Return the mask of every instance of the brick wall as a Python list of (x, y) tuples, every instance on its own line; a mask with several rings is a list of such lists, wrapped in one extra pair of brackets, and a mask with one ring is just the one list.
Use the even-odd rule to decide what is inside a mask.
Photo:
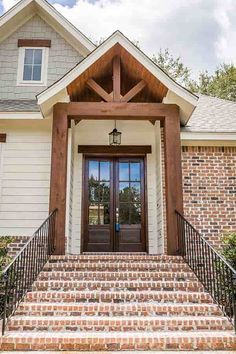
[(214, 246), (219, 246), (221, 234), (226, 230), (236, 230), (236, 147), (197, 147), (182, 147), (183, 190), (184, 196), (184, 208), (186, 217), (205, 237), (211, 241)]
[(13, 237), (13, 241), (9, 244), (8, 244), (7, 248), (7, 252), (8, 256), (12, 257), (12, 258), (16, 256), (20, 251), (23, 246), (25, 245), (29, 238), (30, 237), (17, 236), (15, 237)]

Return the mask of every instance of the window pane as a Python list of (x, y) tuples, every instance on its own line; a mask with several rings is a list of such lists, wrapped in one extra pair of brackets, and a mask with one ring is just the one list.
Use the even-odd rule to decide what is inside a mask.
[(103, 225), (110, 224), (110, 211), (109, 204), (100, 204), (100, 224)]
[(92, 202), (97, 201), (98, 203), (99, 199), (99, 194), (100, 188), (99, 190), (99, 185), (98, 183), (93, 181), (94, 180), (90, 180), (89, 183), (89, 201)]
[(130, 185), (130, 191), (131, 197), (131, 201), (135, 202), (139, 202), (140, 201), (140, 197), (141, 189), (140, 182), (132, 182)]
[(89, 207), (89, 225), (98, 225), (99, 220), (98, 219), (98, 204), (91, 204)]
[(33, 57), (34, 49), (25, 49), (25, 53), (24, 64), (33, 64)]
[(141, 209), (139, 204), (131, 204), (130, 207), (130, 224), (141, 224)]
[(32, 66), (30, 65), (24, 65), (24, 69), (23, 78), (24, 81), (30, 81), (32, 78)]
[(132, 181), (140, 181), (140, 163), (131, 163), (130, 165), (130, 169), (131, 177), (130, 177)]
[(100, 162), (100, 180), (107, 181), (111, 180), (110, 179), (110, 162), (106, 162), (107, 161), (103, 162)]
[(119, 163), (119, 180), (122, 181), (128, 181), (129, 179), (129, 163), (125, 163), (121, 162), (123, 163)]
[(119, 184), (119, 198), (120, 202), (128, 202), (129, 200), (130, 192), (129, 183), (127, 182), (122, 182), (120, 183)]
[(119, 212), (119, 223), (122, 224), (129, 224), (129, 204), (125, 203), (121, 203), (120, 205)]
[(38, 66), (34, 66), (33, 69), (33, 81), (41, 81), (41, 66), (37, 65)]
[(35, 49), (34, 52), (34, 64), (38, 64), (41, 65), (42, 63), (42, 49)]
[(110, 196), (110, 183), (108, 182), (101, 182), (100, 185), (100, 200), (104, 202), (109, 202)]
[(99, 162), (97, 161), (89, 161), (89, 179), (94, 180), (98, 180), (99, 172), (98, 173), (99, 169)]

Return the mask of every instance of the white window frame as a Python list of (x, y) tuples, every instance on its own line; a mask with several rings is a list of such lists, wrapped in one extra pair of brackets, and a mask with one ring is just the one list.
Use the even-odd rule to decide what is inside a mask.
[[(19, 50), (18, 62), (17, 81), (17, 86), (47, 86), (47, 78), (48, 64), (49, 48), (45, 47), (20, 47)], [(23, 80), (24, 66), (25, 50), (28, 49), (41, 49), (42, 51), (42, 57), (41, 76), (41, 80), (39, 81), (27, 80)]]

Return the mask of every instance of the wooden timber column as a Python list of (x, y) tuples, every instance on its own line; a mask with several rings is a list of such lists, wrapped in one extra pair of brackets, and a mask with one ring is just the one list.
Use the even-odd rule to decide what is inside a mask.
[(60, 255), (65, 254), (65, 230), (66, 208), (66, 196), (67, 162), (68, 133), (67, 104), (59, 103), (54, 106), (53, 113), (52, 142), (51, 169), (50, 201), (50, 212), (57, 208), (56, 224), (55, 245), (55, 254)]
[(177, 226), (176, 219), (175, 210), (178, 210), (181, 214), (183, 211), (183, 201), (182, 178), (181, 155), (180, 123), (179, 111), (178, 107), (174, 107), (170, 112), (165, 118), (164, 123), (164, 140), (165, 162), (165, 179), (166, 201), (166, 213), (167, 235), (167, 253), (170, 255), (174, 255), (178, 254), (178, 243)]

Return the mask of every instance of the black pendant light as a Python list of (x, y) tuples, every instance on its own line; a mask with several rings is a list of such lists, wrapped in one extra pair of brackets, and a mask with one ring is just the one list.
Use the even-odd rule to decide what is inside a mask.
[(109, 144), (112, 145), (120, 145), (121, 143), (121, 132), (118, 131), (116, 127), (116, 120), (115, 122), (115, 126), (112, 132), (109, 133)]

